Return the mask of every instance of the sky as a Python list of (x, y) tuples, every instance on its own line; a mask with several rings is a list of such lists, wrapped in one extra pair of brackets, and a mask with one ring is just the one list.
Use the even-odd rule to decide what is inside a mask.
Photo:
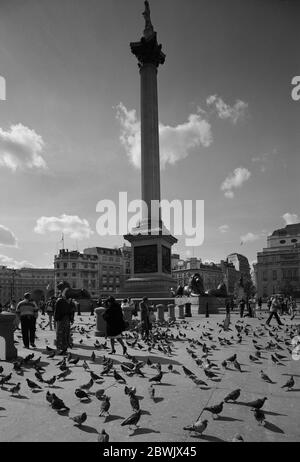
[[(0, 74), (6, 81), (6, 99), (0, 97), (0, 265), (52, 267), (54, 254), (62, 247), (61, 237), (64, 232), (66, 249), (82, 249), (93, 246), (121, 246), (125, 240), (120, 236), (98, 236), (96, 226), (100, 214), (96, 210), (97, 202), (106, 199), (118, 202), (119, 191), (128, 192), (128, 201), (140, 198), (140, 83), (136, 58), (130, 53), (129, 42), (140, 40), (144, 27), (144, 2), (138, 0), (0, 0)], [(205, 261), (219, 261), (232, 252), (243, 253), (251, 263), (266, 244), (267, 235), (275, 229), (300, 220), (299, 197), (300, 101), (294, 101), (291, 96), (293, 77), (299, 75), (300, 4), (292, 0), (150, 0), (151, 18), (166, 57), (166, 62), (158, 71), (162, 199), (204, 200), (204, 242), (201, 246), (185, 247), (185, 236), (181, 236), (173, 250), (184, 258), (195, 255)]]

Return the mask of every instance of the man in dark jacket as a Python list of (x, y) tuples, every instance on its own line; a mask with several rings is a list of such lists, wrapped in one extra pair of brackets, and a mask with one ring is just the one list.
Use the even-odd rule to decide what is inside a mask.
[(111, 352), (108, 354), (112, 354), (116, 353), (115, 348), (115, 339), (122, 345), (123, 349), (123, 353), (125, 356), (127, 349), (123, 341), (122, 337), (122, 333), (126, 328), (125, 323), (123, 317), (123, 313), (120, 304), (116, 302), (116, 300), (112, 296), (107, 299), (105, 303), (106, 309), (103, 314), (103, 318), (106, 322), (106, 337), (110, 338), (111, 344)]

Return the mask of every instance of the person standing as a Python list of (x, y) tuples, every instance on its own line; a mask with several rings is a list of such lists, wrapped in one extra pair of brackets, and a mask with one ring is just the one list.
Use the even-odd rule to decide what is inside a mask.
[(241, 318), (243, 318), (245, 306), (245, 300), (242, 298), (239, 303), (240, 317)]
[(269, 325), (271, 320), (273, 316), (276, 318), (278, 325), (282, 326), (283, 324), (280, 319), (279, 314), (278, 316), (278, 311), (280, 308), (281, 307), (278, 296), (274, 296), (272, 301), (270, 309), (270, 314), (266, 322), (266, 325)]
[(109, 354), (116, 354), (115, 345), (115, 339), (119, 342), (123, 348), (123, 355), (125, 355), (127, 351), (127, 348), (124, 343), (122, 337), (122, 333), (126, 328), (121, 307), (119, 303), (114, 299), (111, 295), (105, 302), (106, 309), (103, 314), (103, 318), (106, 322), (106, 336), (110, 339), (111, 345), (111, 350)]
[(261, 310), (262, 308), (262, 299), (260, 296), (258, 299), (258, 309)]
[(29, 348), (29, 342), (31, 347), (35, 349), (35, 330), (36, 318), (38, 314), (38, 308), (35, 302), (31, 301), (31, 293), (25, 293), (23, 300), (19, 302), (17, 306), (16, 313), (20, 316), (22, 336), (23, 342), (25, 348)]
[[(55, 305), (56, 301), (54, 296), (49, 300), (48, 300), (46, 308), (46, 312), (48, 316), (49, 320), (49, 325), (51, 332), (53, 329), (53, 318)], [(54, 327), (55, 329), (55, 324)]]
[(74, 310), (72, 305), (67, 301), (66, 296), (62, 293), (58, 298), (55, 305), (54, 318), (56, 322), (56, 345), (58, 350), (58, 354), (65, 354), (70, 346), (70, 333), (71, 323), (74, 317)]
[(81, 316), (81, 308), (80, 303), (76, 300), (74, 299), (73, 301), (76, 307), (78, 317), (80, 314)]
[(90, 311), (90, 315), (93, 316), (94, 314), (94, 304), (93, 300), (91, 300), (89, 305)]
[(230, 316), (230, 312), (231, 306), (229, 299), (226, 299), (225, 306), (226, 312), (226, 316)]
[(148, 298), (146, 297), (145, 296), (139, 306), (141, 315), (142, 331), (142, 336), (145, 340), (149, 340), (149, 335), (151, 328), (149, 313)]

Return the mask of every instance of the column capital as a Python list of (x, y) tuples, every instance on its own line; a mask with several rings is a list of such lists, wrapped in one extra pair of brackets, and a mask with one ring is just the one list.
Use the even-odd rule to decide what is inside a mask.
[(162, 51), (162, 45), (157, 43), (157, 37), (156, 32), (152, 32), (154, 33), (148, 38), (142, 37), (139, 42), (134, 42), (130, 43), (131, 52), (137, 57), (139, 67), (141, 67), (145, 64), (152, 64), (156, 66), (157, 69), (160, 65), (164, 64), (166, 56)]

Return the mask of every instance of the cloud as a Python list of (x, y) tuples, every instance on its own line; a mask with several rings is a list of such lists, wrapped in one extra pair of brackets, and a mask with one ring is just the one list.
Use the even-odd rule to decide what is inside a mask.
[(288, 225), (298, 223), (300, 222), (299, 218), (297, 214), (289, 213), (290, 212), (286, 213), (282, 216), (287, 226)]
[(221, 233), (225, 233), (229, 230), (229, 226), (227, 225), (222, 225), (218, 228)]
[(86, 219), (82, 219), (77, 216), (71, 216), (63, 214), (59, 217), (40, 217), (37, 221), (34, 231), (39, 234), (44, 234), (50, 232), (56, 232), (58, 231), (67, 235), (72, 239), (76, 239), (80, 240), (84, 239), (88, 239), (93, 233), (87, 220)]
[(23, 261), (18, 261), (10, 257), (3, 255), (0, 254), (0, 265), (10, 267), (8, 268), (13, 268), (18, 269), (27, 267), (30, 268), (34, 268), (35, 266), (29, 262), (25, 260)]
[(234, 197), (234, 193), (231, 189), (236, 189), (241, 187), (243, 184), (245, 182), (250, 178), (251, 174), (251, 172), (245, 168), (241, 167), (235, 169), (233, 173), (228, 176), (224, 181), (221, 186), (221, 190), (225, 192), (224, 193), (225, 197), (229, 198), (233, 198)]
[(233, 107), (225, 103), (221, 98), (216, 95), (212, 95), (207, 98), (206, 102), (208, 106), (213, 106), (216, 110), (219, 118), (224, 119), (230, 119), (234, 125), (244, 116), (245, 112), (249, 105), (241, 100), (237, 100)]
[(262, 237), (258, 234), (255, 234), (251, 232), (248, 232), (248, 233), (240, 237), (241, 241), (241, 243), (253, 242), (261, 238)]
[(4, 167), (8, 168), (14, 172), (19, 169), (21, 170), (28, 169), (46, 169), (46, 163), (41, 154), (44, 147), (44, 142), (41, 136), (33, 130), (20, 124), (10, 126), (10, 130), (6, 131), (0, 128), (0, 168)]
[[(202, 146), (207, 147), (211, 145), (213, 138), (210, 123), (199, 114), (190, 114), (187, 121), (174, 127), (162, 124), (159, 124), (160, 145), (160, 155), (161, 167), (164, 168), (168, 164), (174, 165), (177, 162), (186, 158), (192, 149)], [(140, 136), (141, 125), (137, 117), (135, 110), (128, 110), (121, 102), (117, 107), (117, 113), (116, 117), (121, 126), (121, 131), (120, 140), (125, 149), (130, 161), (135, 167), (140, 168), (141, 162), (141, 134)]]
[(16, 247), (17, 245), (17, 241), (16, 237), (13, 232), (6, 227), (2, 225), (0, 225), (0, 245), (5, 246), (9, 246)]

